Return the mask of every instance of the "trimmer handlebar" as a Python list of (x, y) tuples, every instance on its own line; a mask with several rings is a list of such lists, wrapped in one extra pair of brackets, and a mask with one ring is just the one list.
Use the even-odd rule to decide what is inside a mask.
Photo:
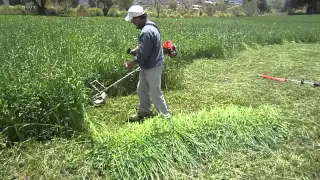
[(127, 50), (127, 54), (129, 54), (133, 56), (135, 56), (135, 52), (133, 53), (131, 53), (131, 50), (133, 49), (129, 48)]

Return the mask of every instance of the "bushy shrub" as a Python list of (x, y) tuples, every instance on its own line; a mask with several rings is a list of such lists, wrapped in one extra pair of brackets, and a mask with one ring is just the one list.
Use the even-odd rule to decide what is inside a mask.
[(13, 14), (18, 14), (22, 15), (25, 14), (25, 7), (21, 5), (14, 5), (16, 6), (12, 6), (12, 11), (15, 13)]
[(235, 16), (239, 17), (243, 17), (247, 15), (243, 12), (238, 12), (240, 13), (235, 14)]
[(150, 12), (148, 11), (147, 13), (149, 17), (157, 17), (157, 13), (155, 12)]
[(233, 15), (234, 16), (238, 17), (242, 17), (246, 15), (244, 11), (244, 7), (239, 5), (237, 6), (233, 6), (227, 9), (227, 12)]
[(55, 7), (55, 11), (57, 16), (74, 16), (78, 15), (76, 13), (76, 9), (72, 8), (71, 8)]
[(173, 18), (182, 18), (182, 15), (176, 12), (177, 13), (173, 13), (168, 17)]
[(103, 16), (103, 13), (101, 9), (99, 8), (89, 8), (88, 11), (88, 16)]
[(185, 18), (192, 18), (193, 17), (192, 14), (188, 13), (189, 14), (183, 14), (182, 17)]
[(228, 18), (234, 16), (230, 13), (223, 13), (219, 12), (215, 14), (214, 17), (223, 18)]
[(57, 15), (57, 9), (54, 7), (47, 7), (46, 14), (49, 15), (53, 16)]
[(1, 6), (0, 7), (0, 14), (13, 15), (22, 15), (26, 14), (25, 9), (25, 7), (21, 5), (9, 6), (11, 5), (3, 5)]
[(55, 9), (56, 15), (61, 16), (65, 15), (65, 9), (61, 7), (56, 7), (51, 9)]
[(120, 11), (118, 9), (114, 8), (110, 8), (108, 14), (108, 16), (115, 17), (119, 17)]
[(201, 17), (210, 17), (209, 14), (205, 13), (203, 13)]
[(306, 14), (306, 12), (302, 10), (297, 10), (296, 9), (295, 14)]
[(121, 17), (125, 17), (127, 15), (127, 11), (119, 11), (119, 12), (118, 16)]
[(187, 14), (190, 14), (190, 11), (188, 9), (182, 8), (184, 9), (179, 9), (178, 12), (183, 16)]
[(298, 10), (292, 9), (294, 10), (291, 10), (287, 13), (290, 15), (303, 15), (307, 13), (305, 11), (301, 9), (296, 9)]
[(88, 16), (89, 14), (89, 8), (83, 5), (79, 5), (76, 9), (75, 7), (75, 12), (77, 16)]
[(165, 13), (160, 13), (159, 16), (161, 18), (165, 18), (170, 17)]

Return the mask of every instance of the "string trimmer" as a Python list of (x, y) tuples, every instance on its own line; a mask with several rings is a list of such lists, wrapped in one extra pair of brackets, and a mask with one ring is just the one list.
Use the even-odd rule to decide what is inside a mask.
[(290, 82), (288, 81), (292, 82), (299, 83), (302, 85), (303, 84), (308, 84), (313, 86), (314, 87), (319, 87), (320, 85), (320, 83), (313, 82), (309, 81), (301, 80), (296, 80), (292, 79), (284, 78), (277, 77), (264, 74), (261, 75), (257, 75), (263, 78), (274, 80), (282, 82)]
[[(93, 102), (94, 106), (99, 106), (105, 103), (106, 101), (107, 96), (106, 92), (107, 90), (134, 73), (141, 70), (139, 66), (138, 68), (137, 68), (123, 77), (112, 84), (110, 86), (106, 87), (101, 83), (97, 80), (95, 80), (90, 83), (91, 85), (97, 92), (93, 97)], [(178, 53), (175, 44), (173, 44), (171, 40), (166, 40), (164, 44), (163, 45), (163, 49), (164, 55), (168, 55), (169, 57), (173, 57), (177, 56)], [(131, 50), (130, 48), (128, 49), (127, 50), (127, 54), (131, 54), (131, 55), (135, 56), (135, 53), (131, 53), (132, 48)]]

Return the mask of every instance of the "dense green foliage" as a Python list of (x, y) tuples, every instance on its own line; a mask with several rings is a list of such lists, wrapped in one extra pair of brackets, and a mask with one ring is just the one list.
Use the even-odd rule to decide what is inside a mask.
[(120, 176), (133, 178), (140, 175), (140, 179), (147, 179), (141, 175), (162, 179), (173, 179), (177, 180), (204, 179), (320, 179), (320, 141), (319, 110), (318, 105), (320, 100), (319, 89), (295, 83), (283, 83), (260, 78), (255, 75), (262, 72), (276, 76), (318, 81), (320, 79), (319, 72), (320, 44), (300, 44), (275, 45), (253, 49), (239, 53), (234, 58), (220, 59), (198, 59), (184, 68), (183, 89), (176, 91), (167, 91), (165, 94), (170, 108), (174, 114), (175, 135), (173, 139), (171, 124), (158, 118), (148, 119), (145, 123), (137, 124), (127, 123), (126, 117), (131, 115), (138, 97), (134, 94), (110, 99), (107, 104), (99, 108), (87, 108), (87, 114), (90, 124), (90, 136), (95, 139), (80, 137), (69, 139), (56, 138), (45, 142), (30, 141), (17, 144), (10, 148), (0, 141), (0, 179), (116, 179)]
[[(0, 128), (4, 129), (10, 140), (23, 140), (29, 137), (49, 138), (53, 135), (66, 136), (72, 135), (72, 132), (86, 130), (85, 123), (85, 109), (90, 103), (92, 93), (89, 84), (95, 78), (107, 85), (115, 81), (127, 73), (123, 66), (123, 62), (130, 58), (126, 53), (126, 49), (136, 46), (136, 38), (139, 32), (132, 24), (126, 22), (122, 19), (112, 18), (70, 18), (14, 16), (0, 16), (0, 51), (5, 53), (0, 56), (1, 73), (0, 78)], [(163, 40), (170, 39), (177, 45), (180, 51), (180, 55), (173, 59), (166, 58), (166, 68), (163, 86), (168, 89), (181, 88), (182, 71), (184, 66), (196, 58), (207, 57), (228, 57), (239, 51), (258, 45), (279, 44), (290, 42), (320, 42), (320, 25), (318, 16), (304, 16), (299, 18), (293, 17), (266, 17), (223, 19), (155, 19), (161, 30)], [(106, 93), (110, 96), (126, 95), (135, 91), (137, 80), (136, 74)]]

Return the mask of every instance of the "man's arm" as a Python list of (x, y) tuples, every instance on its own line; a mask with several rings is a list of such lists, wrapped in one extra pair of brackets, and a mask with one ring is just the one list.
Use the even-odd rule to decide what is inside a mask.
[(152, 46), (152, 41), (150, 35), (148, 33), (142, 32), (139, 38), (140, 39), (139, 42), (138, 48), (136, 52), (136, 56), (134, 57), (134, 61), (139, 64), (142, 65), (143, 65), (146, 60), (147, 60), (151, 53)]

